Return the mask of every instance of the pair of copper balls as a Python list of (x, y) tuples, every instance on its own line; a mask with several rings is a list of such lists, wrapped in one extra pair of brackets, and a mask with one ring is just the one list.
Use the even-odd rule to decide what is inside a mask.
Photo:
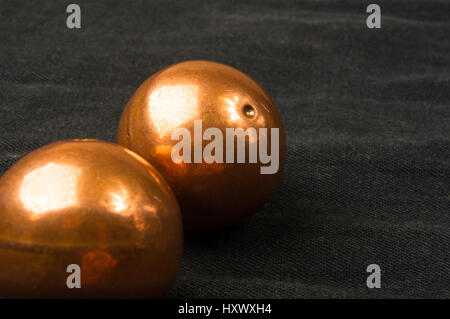
[[(181, 261), (183, 241), (183, 228), (195, 230), (207, 230), (231, 225), (250, 215), (274, 191), (282, 176), (285, 154), (285, 137), (281, 118), (272, 101), (259, 85), (243, 73), (222, 64), (203, 61), (189, 61), (174, 65), (153, 75), (142, 84), (131, 98), (123, 112), (118, 129), (117, 141), (120, 145), (94, 140), (75, 140), (58, 142), (42, 147), (26, 156), (8, 170), (0, 180), (0, 297), (163, 297), (177, 277)], [(193, 132), (195, 120), (201, 120), (204, 130), (210, 127), (222, 129), (233, 128), (279, 128), (279, 170), (273, 174), (260, 174), (261, 163), (174, 162), (170, 151), (179, 142), (171, 138), (172, 130), (181, 127)], [(82, 289), (68, 289), (66, 267), (75, 263), (81, 267)], [(203, 148), (208, 141), (202, 141)]]

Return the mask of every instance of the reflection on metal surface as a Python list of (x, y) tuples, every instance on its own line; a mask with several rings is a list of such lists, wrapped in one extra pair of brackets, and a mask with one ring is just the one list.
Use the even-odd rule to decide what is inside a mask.
[(239, 113), (238, 112), (238, 107), (237, 105), (239, 100), (237, 96), (235, 96), (232, 98), (225, 97), (224, 100), (228, 106), (226, 109), (229, 115), (230, 120), (233, 122), (239, 122), (240, 119), (241, 121), (241, 117)]
[(193, 117), (197, 116), (198, 98), (198, 87), (195, 85), (170, 85), (159, 87), (150, 94), (148, 98), (148, 108), (151, 120), (159, 134), (161, 138), (165, 137), (174, 129), (184, 124)]
[(95, 285), (103, 277), (104, 273), (110, 270), (116, 266), (119, 260), (113, 258), (111, 254), (107, 252), (101, 251), (96, 251), (94, 252), (89, 252), (82, 255), (81, 269), (82, 271), (82, 286), (88, 285)]
[(57, 164), (52, 162), (44, 166), (37, 168), (24, 176), (19, 192), (19, 196), (25, 208), (33, 213), (32, 218), (36, 218), (40, 215), (49, 211), (54, 211), (60, 209), (72, 207), (76, 205), (78, 200), (77, 195), (77, 185), (78, 179), (81, 173), (81, 168), (69, 165), (61, 164)]

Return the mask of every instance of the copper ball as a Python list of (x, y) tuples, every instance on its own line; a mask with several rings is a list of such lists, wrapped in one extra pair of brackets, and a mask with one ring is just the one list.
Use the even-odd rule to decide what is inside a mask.
[[(70, 297), (95, 298), (162, 297), (173, 284), (179, 270), (183, 245), (182, 222), (176, 198), (162, 176), (145, 160), (133, 152), (115, 144), (93, 140), (73, 140), (50, 144), (34, 151), (22, 159), (6, 172), (0, 180), (0, 297), (39, 298), (62, 298)], [(67, 279), (71, 274), (66, 267), (74, 263), (80, 267), (81, 288), (68, 288)]]
[[(118, 143), (136, 152), (145, 158), (163, 174), (179, 200), (185, 227), (189, 229), (212, 229), (233, 224), (252, 214), (259, 206), (265, 202), (278, 185), (282, 176), (285, 159), (286, 140), (281, 118), (273, 102), (260, 86), (248, 76), (233, 68), (222, 64), (205, 61), (189, 61), (174, 65), (156, 73), (144, 82), (134, 94), (124, 109), (119, 125), (117, 139)], [(259, 160), (255, 163), (249, 161), (249, 138), (245, 139), (246, 159), (244, 163), (225, 161), (221, 163), (217, 161), (211, 163), (201, 162), (174, 162), (172, 155), (173, 147), (180, 141), (172, 139), (172, 134), (176, 128), (186, 128), (191, 134), (191, 143), (194, 148), (194, 122), (201, 120), (203, 132), (209, 128), (218, 128), (223, 132), (224, 140), (227, 128), (257, 129), (265, 128), (270, 132), (272, 128), (279, 128), (279, 169), (273, 174), (261, 174), (260, 168), (266, 165)], [(260, 134), (251, 141), (260, 145)], [(211, 141), (203, 140), (200, 145), (203, 149)], [(270, 146), (273, 141), (269, 139), (267, 148), (270, 154)], [(235, 140), (234, 154), (237, 154), (237, 140)], [(226, 153), (225, 141), (221, 152)]]

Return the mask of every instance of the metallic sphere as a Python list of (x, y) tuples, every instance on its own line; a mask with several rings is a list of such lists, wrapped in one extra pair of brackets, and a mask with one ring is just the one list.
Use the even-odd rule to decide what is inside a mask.
[[(212, 229), (233, 224), (252, 214), (275, 190), (282, 176), (285, 158), (286, 139), (281, 118), (273, 102), (260, 86), (247, 76), (234, 68), (218, 63), (203, 61), (189, 61), (174, 65), (156, 73), (144, 82), (133, 95), (124, 110), (119, 124), (117, 139), (118, 143), (140, 154), (164, 175), (179, 201), (185, 227), (189, 229)], [(194, 152), (186, 157), (192, 157), (192, 161), (174, 161), (173, 150), (179, 141), (173, 139), (174, 132), (179, 128), (184, 128), (191, 133), (192, 149), (199, 148), (205, 149), (210, 140), (194, 141), (195, 121), (201, 122), (203, 132), (210, 128), (217, 128), (223, 133), (224, 141), (227, 128), (242, 129), (254, 128), (256, 132), (265, 127), (269, 133), (273, 127), (279, 129), (278, 151), (279, 155), (279, 167), (270, 174), (261, 174), (261, 167), (266, 166), (261, 160), (250, 162), (249, 143), (255, 143), (262, 148), (261, 135), (247, 136), (245, 140), (246, 153), (246, 161), (242, 163), (225, 161), (226, 143), (222, 143), (223, 161), (209, 161), (204, 152), (202, 162), (195, 160)], [(269, 154), (274, 140), (269, 140), (267, 147)], [(234, 154), (237, 154), (238, 142), (234, 146)]]
[[(181, 258), (183, 241), (182, 222), (178, 204), (171, 190), (161, 175), (141, 157), (119, 145), (95, 140), (72, 140), (50, 144), (38, 149), (26, 156), (8, 170), (0, 180), (0, 297), (39, 298), (54, 298), (67, 297), (94, 298), (161, 297), (168, 291), (178, 274)], [(67, 281), (72, 271), (66, 272), (73, 263), (81, 268), (81, 288), (68, 288)]]

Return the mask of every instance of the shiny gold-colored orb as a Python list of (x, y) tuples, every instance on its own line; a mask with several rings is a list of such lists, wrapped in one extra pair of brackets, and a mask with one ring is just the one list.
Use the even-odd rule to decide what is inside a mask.
[[(181, 211), (186, 228), (191, 229), (209, 229), (231, 225), (250, 215), (263, 203), (276, 188), (282, 176), (285, 158), (286, 139), (281, 118), (273, 102), (261, 87), (250, 78), (236, 69), (222, 64), (205, 61), (189, 61), (174, 65), (156, 73), (144, 82), (133, 95), (123, 112), (118, 129), (118, 143), (136, 152), (145, 158), (163, 174), (179, 200)], [(266, 128), (269, 132), (273, 128), (279, 128), (279, 168), (274, 174), (261, 174), (260, 168), (265, 165), (260, 162), (250, 163), (248, 155), (244, 163), (225, 161), (221, 163), (217, 161), (211, 163), (201, 162), (174, 161), (172, 155), (173, 147), (180, 141), (171, 137), (176, 128), (186, 128), (191, 134), (192, 145), (194, 145), (194, 120), (201, 120), (203, 132), (209, 128), (219, 128), (225, 137), (227, 128), (257, 129)], [(203, 140), (200, 145), (204, 148), (210, 141)], [(249, 151), (249, 139), (245, 138), (246, 150)], [(224, 142), (223, 155), (227, 149)]]
[[(50, 144), (34, 151), (22, 159), (6, 172), (0, 180), (0, 298), (17, 297), (21, 298), (72, 297), (92, 298), (105, 297), (119, 298), (138, 297), (161, 297), (168, 291), (177, 276), (181, 259), (183, 241), (182, 222), (178, 204), (171, 190), (161, 175), (143, 158), (119, 145), (95, 140), (73, 140)], [(77, 273), (81, 281), (81, 288), (69, 288), (77, 283)], [(74, 268), (67, 266), (77, 264), (80, 271)]]

